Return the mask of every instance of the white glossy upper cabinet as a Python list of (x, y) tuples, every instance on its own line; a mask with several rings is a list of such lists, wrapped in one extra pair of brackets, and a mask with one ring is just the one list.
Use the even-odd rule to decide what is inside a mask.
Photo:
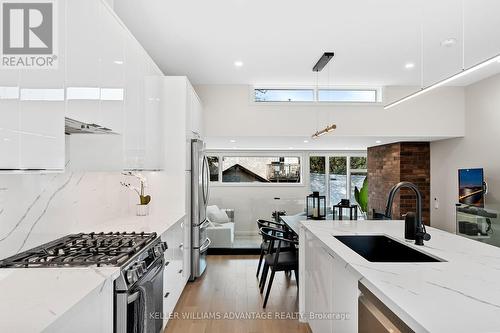
[(187, 81), (187, 99), (188, 97), (187, 106), (187, 127), (188, 135), (191, 135), (193, 137), (203, 137), (203, 122), (202, 105), (200, 100), (196, 92), (188, 79)]
[(67, 42), (68, 64), (66, 72), (67, 98), (66, 116), (87, 123), (94, 123), (109, 128), (117, 133), (123, 132), (124, 84), (125, 75), (124, 64), (124, 27), (108, 5), (100, 0), (81, 1), (75, 0), (68, 0), (67, 21), (67, 27), (68, 35)]
[(67, 0), (66, 19), (66, 29), (67, 33), (66, 44), (67, 56), (66, 75), (67, 101), (66, 116), (73, 119), (88, 123), (94, 123), (98, 124), (101, 120), (100, 113), (100, 97), (101, 60), (100, 39), (103, 32), (100, 28), (102, 23), (101, 17), (101, 13), (103, 9), (101, 1), (92, 0), (88, 1), (71, 0)]
[(194, 134), (203, 137), (204, 133), (203, 132), (203, 119), (202, 104), (194, 88), (190, 84), (191, 104), (191, 129)]
[(163, 124), (164, 118), (162, 106), (162, 74), (137, 41), (130, 35), (125, 42), (125, 95), (124, 114), (125, 118), (124, 139), (125, 169), (144, 170), (158, 170), (163, 169), (164, 152), (163, 145)]
[(153, 62), (150, 59), (147, 63), (147, 74), (144, 80), (144, 96), (143, 100), (144, 104), (143, 124), (145, 160), (144, 168), (158, 170), (163, 169), (164, 153), (165, 149), (164, 145), (165, 139), (164, 133), (166, 117), (162, 102), (163, 76), (159, 75), (159, 71)]
[[(48, 68), (34, 69), (29, 68), (17, 69), (0, 69), (0, 153), (2, 157), (0, 163), (0, 169), (37, 169), (60, 170), (64, 169), (65, 154), (64, 133), (64, 77), (65, 59), (64, 48), (65, 31), (61, 28), (57, 35), (58, 43), (57, 55), (59, 59), (57, 68)], [(59, 15), (54, 17), (59, 26), (64, 26), (64, 15)], [(65, 4), (61, 2), (58, 6), (58, 13), (64, 13)]]
[(123, 24), (116, 16), (114, 12), (108, 7), (106, 3), (101, 3), (100, 28), (99, 38), (100, 64), (100, 76), (99, 80), (100, 84), (100, 121), (99, 125), (109, 128), (115, 133), (122, 134), (124, 126), (124, 106), (125, 84), (125, 37)]

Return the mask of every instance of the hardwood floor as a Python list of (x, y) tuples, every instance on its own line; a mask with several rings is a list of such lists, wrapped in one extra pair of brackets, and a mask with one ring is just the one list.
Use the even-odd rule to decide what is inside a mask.
[[(286, 277), (283, 272), (276, 273), (275, 278), (266, 310), (262, 308), (263, 298), (258, 289), (258, 281), (255, 276), (258, 260), (258, 256), (249, 255), (227, 256), (209, 256), (207, 270), (202, 277), (194, 282), (187, 284), (175, 309), (174, 316), (178, 315), (178, 319), (173, 318), (169, 321), (164, 333), (271, 333), (306, 333), (310, 332), (307, 324), (302, 324), (296, 319), (298, 310), (298, 300), (297, 287), (295, 279)], [(243, 314), (256, 317), (264, 314), (273, 318), (242, 319), (228, 319), (223, 316), (240, 315)], [(208, 318), (209, 315), (222, 317), (220, 319)], [(196, 319), (182, 317), (194, 315)], [(275, 318), (278, 314), (282, 318)]]

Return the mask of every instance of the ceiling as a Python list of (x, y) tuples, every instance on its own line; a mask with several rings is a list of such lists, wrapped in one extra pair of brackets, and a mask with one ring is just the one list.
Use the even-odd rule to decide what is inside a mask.
[(288, 136), (284, 137), (210, 137), (206, 138), (207, 149), (218, 150), (300, 150), (342, 150), (346, 151), (365, 150), (369, 147), (397, 142), (426, 142), (446, 139), (443, 137), (404, 137), (400, 136), (396, 137), (372, 137), (368, 136), (362, 137), (325, 135), (319, 139), (314, 140), (309, 137), (292, 137)]
[[(464, 0), (464, 11), (462, 16), (462, 1), (454, 0), (348, 0), (273, 0), (218, 0), (214, 1), (190, 0), (150, 0), (146, 1), (114, 0), (114, 7), (118, 14), (167, 75), (187, 75), (194, 84), (223, 84), (308, 85), (317, 83), (311, 68), (324, 51), (335, 51), (335, 56), (328, 68), (319, 74), (317, 79), (320, 84), (345, 85), (421, 85), (428, 85), (462, 70), (463, 61), (467, 68), (500, 52), (500, 43), (498, 39), (500, 0)], [(450, 47), (442, 46), (440, 42), (452, 38), (457, 42)], [(500, 70), (492, 67), (485, 75), (490, 75)], [(243, 67), (234, 67), (234, 61), (243, 61)], [(411, 62), (416, 66), (407, 70), (404, 65)], [(467, 80), (456, 84), (470, 84)], [(465, 53), (461, 47), (465, 41)]]

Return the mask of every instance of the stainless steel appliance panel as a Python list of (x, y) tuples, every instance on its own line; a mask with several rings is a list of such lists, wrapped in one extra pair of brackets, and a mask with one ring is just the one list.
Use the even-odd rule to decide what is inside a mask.
[(210, 180), (210, 174), (208, 160), (204, 153), (204, 142), (195, 138), (191, 143), (191, 217), (192, 235), (191, 239), (192, 247), (192, 266), (190, 279), (193, 280), (204, 272), (206, 265), (206, 253), (210, 241), (207, 237), (206, 229), (209, 223), (206, 216), (206, 211), (209, 200), (210, 192), (209, 184)]
[[(163, 284), (164, 260), (162, 256), (151, 266), (150, 270), (131, 286), (130, 290), (122, 292), (115, 292), (115, 333), (120, 333), (143, 332), (146, 325), (154, 328), (154, 332), (160, 332), (163, 324)], [(138, 321), (139, 316), (137, 312), (142, 310), (146, 312), (142, 314), (144, 321)]]
[(192, 240), (192, 244), (193, 248), (200, 248), (207, 238), (207, 229), (209, 225), (209, 221), (205, 220), (199, 227), (194, 227), (192, 230), (192, 235), (193, 239)]

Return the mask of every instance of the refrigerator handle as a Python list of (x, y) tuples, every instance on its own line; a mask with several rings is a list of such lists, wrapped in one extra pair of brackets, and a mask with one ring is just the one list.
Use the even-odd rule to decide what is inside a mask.
[(204, 205), (207, 206), (208, 198), (208, 193), (206, 193), (206, 181), (207, 183), (206, 177), (207, 173), (206, 172), (207, 165), (206, 160), (207, 159), (206, 156), (203, 156), (202, 169), (202, 193), (203, 197)]
[(205, 171), (206, 169), (206, 184), (205, 182), (206, 190), (206, 195), (205, 206), (208, 206), (208, 203), (210, 195), (210, 186), (209, 188), (210, 182), (210, 173), (209, 164), (207, 156), (204, 156), (204, 157), (206, 165)]

